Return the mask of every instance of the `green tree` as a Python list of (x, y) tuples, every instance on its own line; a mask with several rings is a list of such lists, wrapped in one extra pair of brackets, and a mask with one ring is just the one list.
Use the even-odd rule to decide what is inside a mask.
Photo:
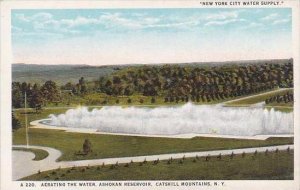
[(81, 77), (79, 80), (79, 84), (78, 82), (79, 86), (79, 90), (81, 94), (83, 94), (87, 92), (87, 87), (86, 82), (84, 78), (85, 77)]
[(34, 84), (33, 88), (32, 89), (31, 96), (29, 98), (29, 105), (31, 108), (35, 108), (36, 112), (36, 113), (40, 111), (41, 110), (41, 106), (43, 102), (42, 94), (41, 93), (40, 89), (37, 84)]
[(83, 153), (86, 154), (90, 153), (92, 151), (91, 147), (92, 149), (91, 141), (90, 143), (89, 139), (85, 139), (83, 145)]
[(46, 81), (44, 85), (41, 88), (41, 92), (45, 100), (48, 101), (52, 102), (57, 101), (60, 99), (59, 95), (59, 91), (58, 91), (56, 83), (50, 80), (51, 81)]
[(13, 82), (12, 85), (12, 107), (15, 108), (19, 108), (24, 106), (24, 98), (22, 92), (20, 88), (20, 83), (18, 82)]
[(16, 118), (13, 112), (12, 113), (12, 130), (14, 131), (20, 128), (21, 126), (19, 120), (17, 119)]

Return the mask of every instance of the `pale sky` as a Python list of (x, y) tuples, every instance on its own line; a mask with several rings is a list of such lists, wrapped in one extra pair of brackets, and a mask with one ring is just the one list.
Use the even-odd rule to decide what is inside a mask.
[(67, 10), (12, 10), (12, 39), (14, 63), (43, 64), (80, 64), (99, 65), (145, 63), (172, 63), (218, 61), (270, 59), (292, 58), (291, 8), (237, 9), (189, 9), (89, 9)]

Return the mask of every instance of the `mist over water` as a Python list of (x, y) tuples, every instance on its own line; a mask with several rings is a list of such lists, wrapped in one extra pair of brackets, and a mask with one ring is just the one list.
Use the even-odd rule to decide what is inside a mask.
[(188, 134), (192, 133), (199, 134), (210, 134), (233, 135), (246, 136), (276, 134), (293, 134), (293, 113), (285, 113), (277, 111), (260, 108), (236, 108), (224, 107), (216, 105), (195, 105), (188, 103), (182, 106), (149, 108), (133, 107), (123, 108), (119, 106), (110, 106), (99, 109), (94, 109), (90, 111), (85, 107), (67, 110), (65, 114), (56, 115), (50, 115), (50, 125), (78, 128), (93, 128), (97, 129), (101, 132), (124, 133), (156, 135), (169, 135)]

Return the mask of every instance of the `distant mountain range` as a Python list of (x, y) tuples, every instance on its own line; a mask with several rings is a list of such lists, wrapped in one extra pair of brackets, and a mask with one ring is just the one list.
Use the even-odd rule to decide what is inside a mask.
[[(12, 81), (17, 82), (45, 83), (48, 80), (52, 80), (59, 84), (65, 84), (68, 82), (78, 82), (79, 78), (83, 77), (87, 80), (91, 81), (103, 76), (107, 76), (115, 72), (124, 68), (144, 66), (144, 64), (113, 65), (100, 66), (80, 65), (44, 65), (32, 64), (16, 63), (12, 65)], [(153, 66), (161, 66), (166, 64), (170, 64), (180, 66), (201, 67), (216, 66), (220, 66), (236, 64), (238, 65), (242, 64), (246, 65), (253, 64), (276, 63), (283, 63), (287, 61), (287, 59), (279, 59), (275, 60), (260, 60), (238, 61), (216, 62), (203, 62), (181, 63), (172, 63), (150, 64), (146, 65)]]
[(110, 66), (99, 66), (99, 67), (84, 65), (47, 65), (25, 64), (12, 64), (12, 81), (20, 82), (43, 83), (48, 80), (52, 80), (59, 84), (64, 84), (68, 82), (78, 82), (79, 78), (83, 77), (88, 80), (96, 79), (102, 76), (106, 76), (121, 68), (120, 67)]

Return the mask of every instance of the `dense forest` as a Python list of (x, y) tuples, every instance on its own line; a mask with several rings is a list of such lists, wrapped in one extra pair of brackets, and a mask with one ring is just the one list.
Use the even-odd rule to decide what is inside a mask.
[(197, 65), (174, 65), (170, 64), (160, 65), (156, 65), (133, 66), (120, 69), (107, 76), (101, 76), (97, 79), (92, 81), (88, 81), (82, 76), (77, 83), (67, 82), (66, 84), (59, 86), (53, 81), (47, 81), (43, 84), (32, 84), (24, 82), (13, 82), (12, 86), (13, 108), (23, 107), (24, 101), (23, 102), (25, 92), (27, 93), (28, 101), (30, 107), (36, 107), (47, 102), (60, 102), (62, 94), (67, 92), (73, 96), (83, 96), (90, 93), (106, 94), (108, 96), (125, 96), (140, 95), (154, 97), (164, 97), (165, 102), (184, 101), (207, 102), (219, 100), (257, 93), (277, 88), (282, 88), (293, 87), (293, 59), (278, 62), (254, 64), (237, 64), (205, 66)]
[(131, 95), (135, 93), (140, 93), (146, 96), (155, 96), (159, 95), (170, 96), (199, 96), (213, 99), (214, 98), (221, 98), (229, 96), (238, 96), (244, 94), (249, 94), (277, 87), (293, 87), (293, 69), (292, 62), (288, 62), (284, 64), (272, 64), (241, 66), (227, 66), (207, 68), (194, 68), (165, 65), (161, 67), (150, 67), (146, 66), (137, 69), (135, 68), (115, 73), (112, 77), (106, 78), (100, 78), (96, 83), (97, 89), (109, 95)]

